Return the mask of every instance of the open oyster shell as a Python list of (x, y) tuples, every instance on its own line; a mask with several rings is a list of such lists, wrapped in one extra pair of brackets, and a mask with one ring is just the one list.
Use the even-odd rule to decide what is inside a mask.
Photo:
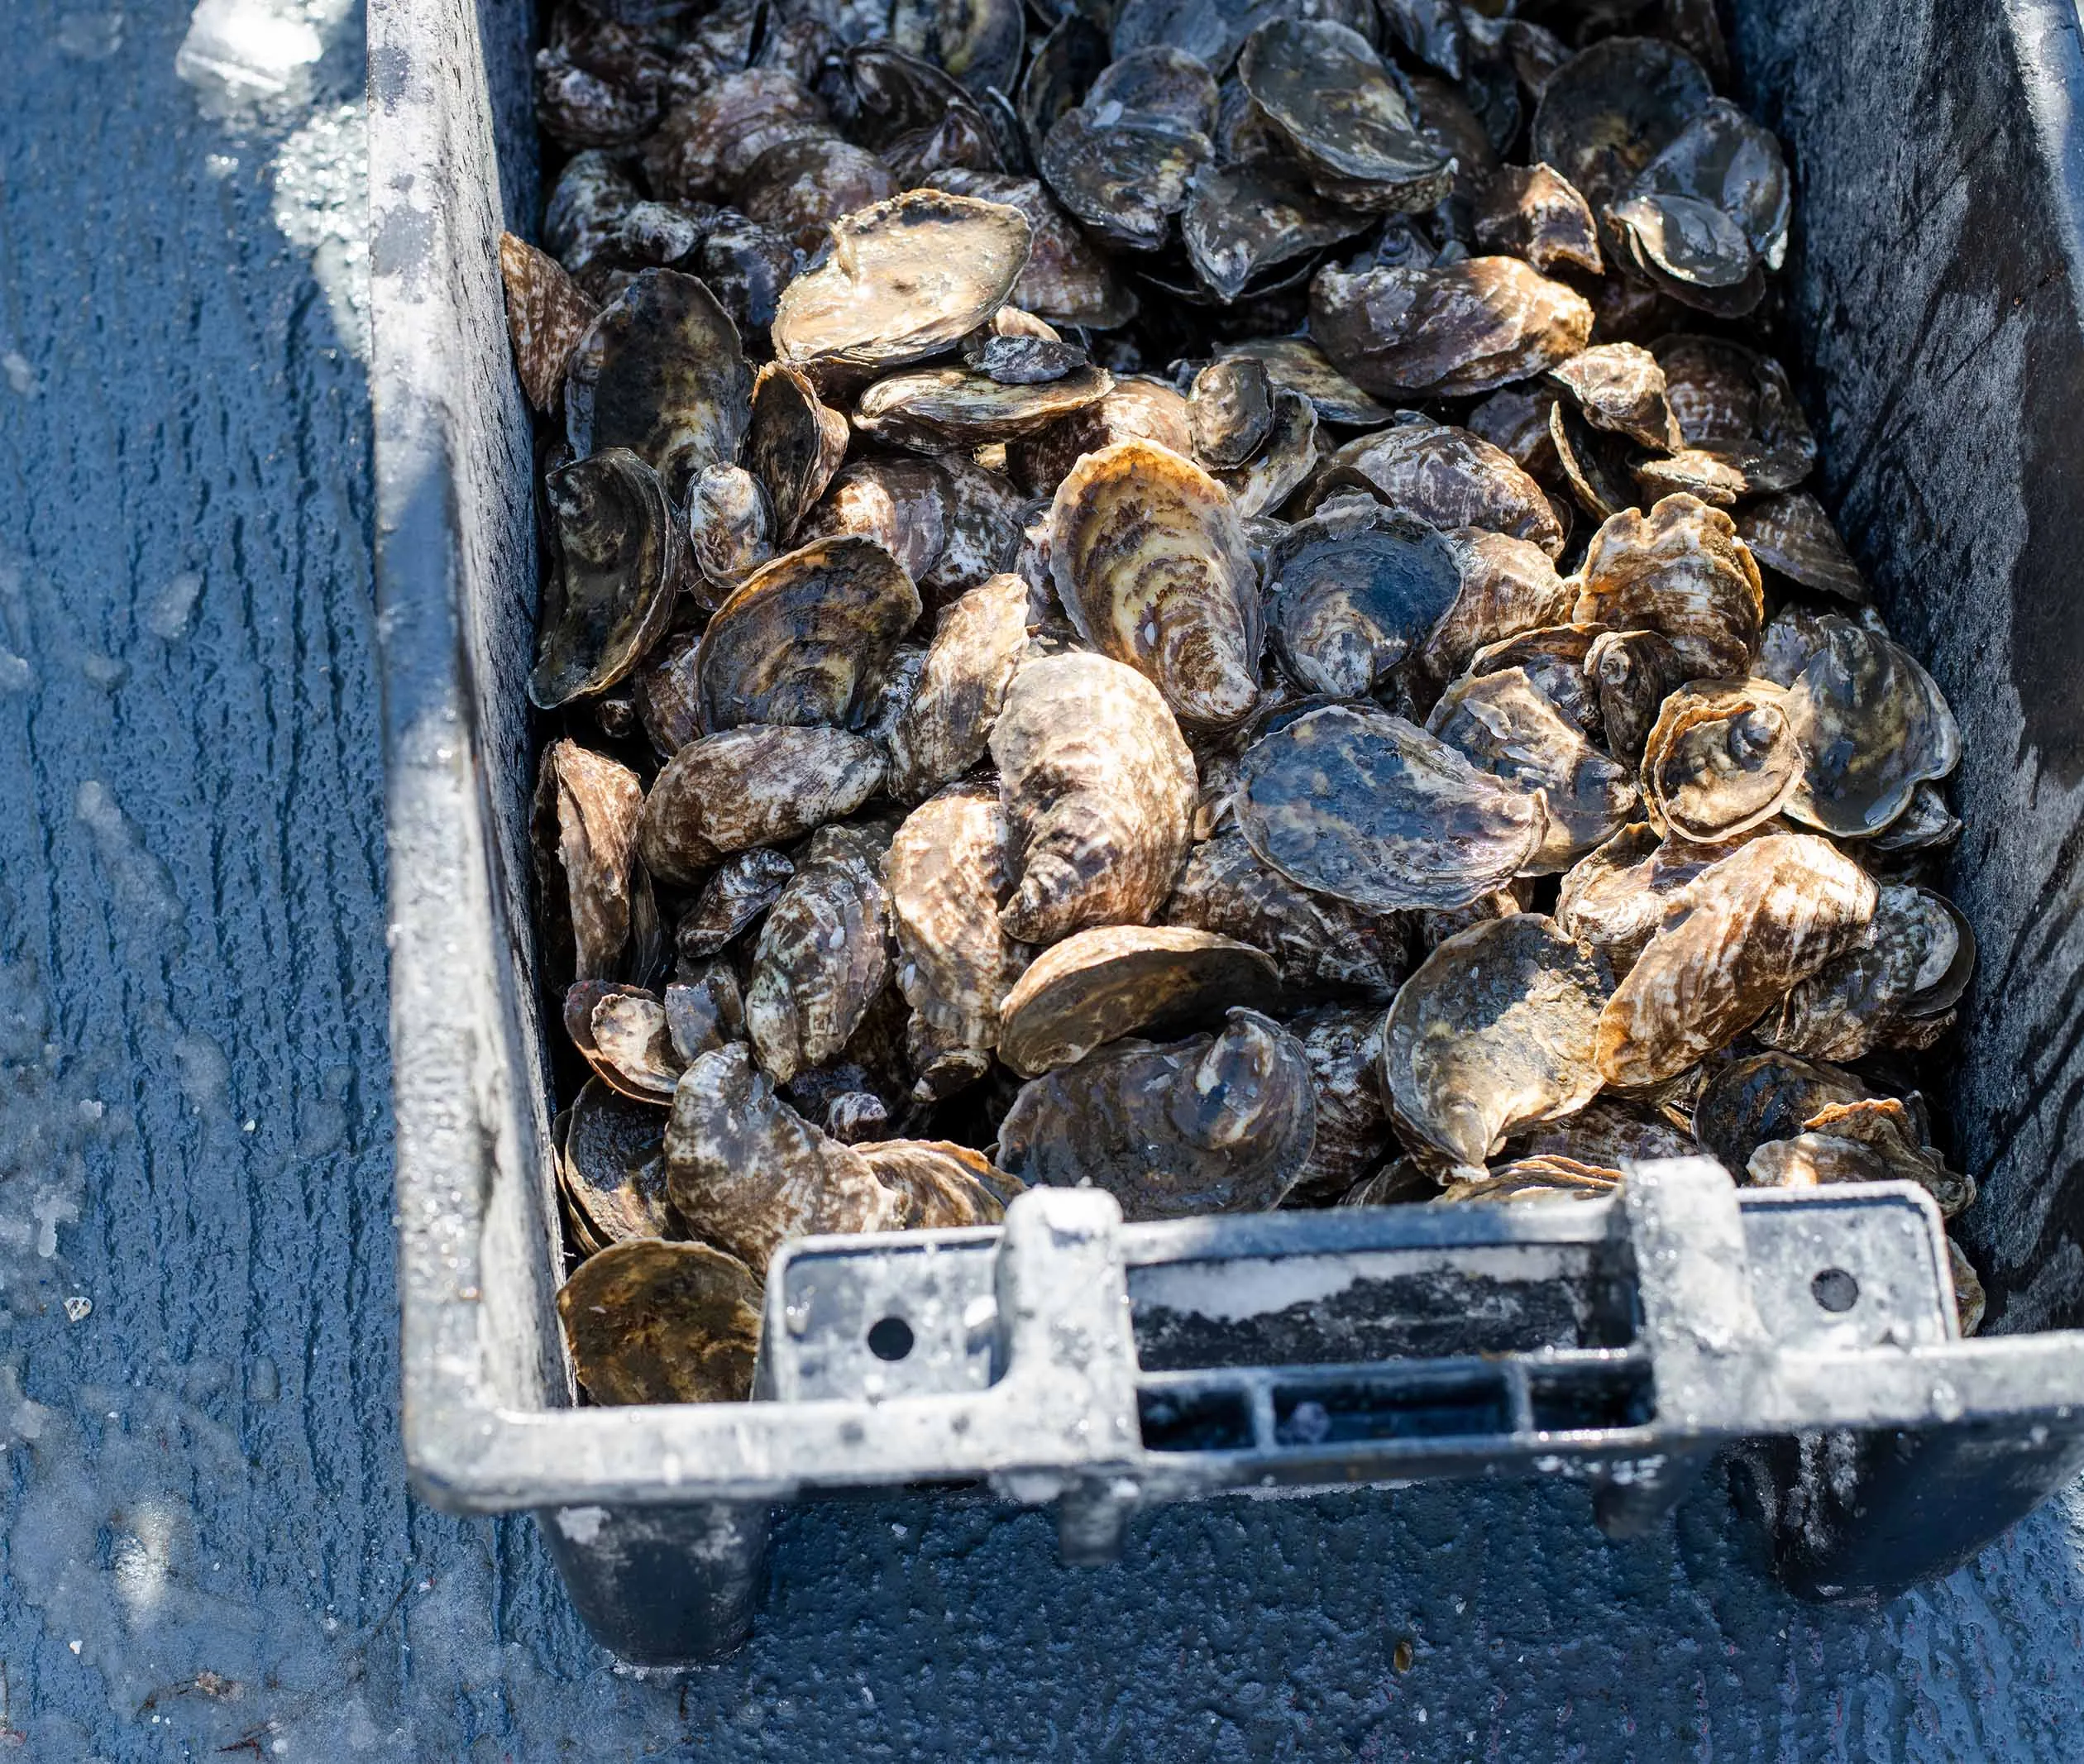
[(544, 494), (552, 523), (553, 560), (546, 578), (535, 663), (528, 681), (530, 700), (546, 710), (606, 690), (626, 677), (666, 630), (681, 566), (682, 547), (664, 487), (643, 460), (626, 449), (614, 448), (555, 470), (545, 478)]
[(557, 1293), (557, 1306), (579, 1380), (596, 1403), (743, 1402), (750, 1394), (760, 1327), (761, 1287), (744, 1263), (705, 1244), (636, 1238), (610, 1246), (587, 1260)]
[(633, 1101), (618, 1093), (597, 1077), (582, 1086), (570, 1111), (559, 1157), (559, 1183), (562, 1196), (602, 1247), (635, 1238), (662, 1238), (673, 1233), (666, 1186), (663, 1154), (664, 1111), (654, 1103)]
[(1604, 269), (1596, 223), (1586, 198), (1551, 165), (1537, 164), (1529, 167), (1501, 166), (1483, 180), (1475, 196), (1475, 242), (1485, 251), (1522, 258), (1544, 275), (1562, 265), (1598, 275)]
[(1683, 49), (1646, 37), (1613, 36), (1595, 43), (1555, 69), (1542, 84), (1532, 127), (1530, 152), (1534, 160), (1551, 165), (1585, 195), (1595, 209), (1613, 200), (1713, 98), (1709, 76)]
[(1699, 844), (1719, 843), (1762, 825), (1785, 809), (1802, 779), (1804, 758), (1785, 706), (1783, 692), (1767, 681), (1695, 681), (1667, 697), (1645, 745), (1642, 765), (1642, 799), (1652, 825)]

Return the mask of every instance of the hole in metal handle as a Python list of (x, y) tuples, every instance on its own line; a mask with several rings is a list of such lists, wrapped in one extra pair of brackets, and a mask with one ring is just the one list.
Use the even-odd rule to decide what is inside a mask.
[(872, 1353), (882, 1360), (894, 1362), (905, 1359), (913, 1348), (915, 1339), (911, 1327), (901, 1317), (884, 1317), (871, 1327), (867, 1336), (868, 1345)]
[(1819, 1306), (1827, 1312), (1839, 1313), (1850, 1310), (1858, 1300), (1860, 1290), (1857, 1279), (1848, 1270), (1831, 1266), (1818, 1273), (1810, 1283), (1812, 1294)]

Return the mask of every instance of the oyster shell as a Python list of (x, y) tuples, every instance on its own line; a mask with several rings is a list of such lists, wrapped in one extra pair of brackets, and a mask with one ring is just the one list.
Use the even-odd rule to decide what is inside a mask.
[(1603, 1086), (1594, 1043), (1612, 980), (1592, 950), (1564, 935), (1546, 915), (1522, 913), (1480, 924), (1446, 939), (1427, 958), (1396, 996), (1383, 1029), (1380, 1078), (1396, 1125), (1412, 1141), (1464, 1167), (1484, 1164), (1514, 1130), (1568, 1116), (1587, 1105)]
[(885, 748), (890, 762), (886, 788), (899, 801), (915, 801), (968, 771), (984, 757), (993, 724), (1027, 642), (1028, 597), (1026, 585), (1016, 576), (1001, 573), (951, 603), (942, 613), (915, 691), (896, 719)]
[(1724, 681), (1696, 680), (1668, 697), (1646, 742), (1642, 764), (1642, 800), (1652, 825), (1699, 844), (1722, 842), (1762, 825), (1784, 810), (1802, 778), (1803, 758), (1778, 688), (1762, 680)]
[(1336, 706), (1314, 710), (1266, 735), (1243, 756), (1236, 810), (1240, 831), (1258, 855), (1298, 883), (1375, 911), (1459, 906), (1498, 887), (1524, 867), (1541, 844), (1546, 816), (1538, 799), (1508, 788), (1471, 765), (1460, 753), (1398, 717)]
[(1164, 245), (1170, 235), (1173, 218), (1184, 207), (1193, 180), (1214, 156), (1207, 135), (1159, 113), (1091, 109), (1081, 105), (1055, 122), (1039, 156), (1038, 168), (1052, 194), (1090, 235), (1121, 250), (1153, 251)]
[(740, 466), (714, 463), (699, 471), (685, 490), (690, 552), (703, 585), (693, 590), (697, 601), (713, 610), (752, 574), (772, 559), (773, 516), (760, 480)]
[(1492, 172), (1478, 188), (1474, 224), (1475, 245), (1485, 251), (1522, 258), (1544, 275), (1561, 264), (1597, 275), (1604, 270), (1596, 222), (1586, 198), (1550, 165), (1537, 164), (1529, 167), (1503, 166)]
[(665, 1135), (667, 1180), (674, 1207), (695, 1234), (739, 1257), (762, 1279), (775, 1250), (787, 1239), (815, 1234), (902, 1229), (908, 1208), (908, 1198), (883, 1183), (861, 1154), (804, 1119), (780, 1097), (745, 1044), (735, 1043), (698, 1058), (680, 1077)]
[(1322, 193), (1350, 207), (1372, 213), (1422, 211), (1444, 198), (1453, 181), (1454, 160), (1421, 135), (1387, 68), (1366, 37), (1339, 22), (1276, 18), (1253, 31), (1238, 57), (1238, 77), (1259, 113), (1306, 168)]
[(676, 500), (704, 465), (734, 462), (746, 429), (751, 378), (731, 319), (702, 280), (670, 269), (643, 270), (604, 308), (571, 351), (566, 385), (566, 437), (576, 457), (619, 447), (628, 447), (656, 471)]
[(1640, 1106), (1602, 1097), (1561, 1121), (1539, 1126), (1510, 1139), (1505, 1149), (1514, 1159), (1566, 1158), (1589, 1166), (1618, 1170), (1633, 1160), (1697, 1155), (1700, 1149), (1692, 1137)]
[(572, 351), (600, 310), (596, 303), (582, 290), (556, 259), (509, 232), (500, 235), (499, 259), (510, 343), (524, 395), (537, 412), (553, 413), (562, 401), (566, 366)]
[(597, 1077), (582, 1085), (569, 1115), (559, 1162), (560, 1192), (601, 1248), (635, 1238), (662, 1238), (671, 1234), (672, 1224), (666, 1189), (663, 1152), (664, 1113), (654, 1103), (638, 1102), (619, 1095)]
[(1522, 469), (1537, 478), (1552, 476), (1559, 466), (1550, 430), (1551, 413), (1558, 396), (1550, 387), (1540, 386), (1533, 388), (1508, 387), (1494, 393), (1473, 408), (1464, 419), (1469, 432), (1511, 456)]
[(1185, 457), (1193, 451), (1186, 399), (1170, 385), (1141, 376), (1117, 376), (1111, 391), (1097, 404), (1064, 418), (1034, 438), (1016, 441), (1008, 447), (1009, 468), (1015, 480), (1034, 495), (1050, 496), (1082, 458), (1114, 445), (1133, 440), (1145, 440)]
[(786, 843), (859, 806), (881, 785), (884, 763), (870, 742), (830, 728), (749, 725), (700, 738), (681, 748), (659, 773), (644, 801), (638, 825), (638, 846), (648, 872), (657, 880), (683, 887), (699, 883), (708, 868), (729, 855), (754, 847)]
[(1575, 289), (1543, 277), (1518, 257), (1478, 256), (1438, 266), (1373, 269), (1351, 275), (1330, 265), (1320, 271), (1311, 287), (1310, 334), (1339, 368), (1366, 391), (1386, 397), (1408, 399), (1460, 396), (1482, 393), (1555, 367), (1586, 347), (1593, 324), (1592, 308)]
[(930, 189), (913, 189), (833, 223), (831, 254), (822, 265), (794, 279), (783, 291), (772, 328), (777, 358), (820, 372), (879, 373), (919, 361), (953, 346), (1007, 300), (1028, 257), (1031, 229), (1018, 209)]
[(1965, 1253), (1951, 1236), (1946, 1242), (1960, 1336), (1965, 1338), (1977, 1334), (1986, 1310), (1986, 1296), (1981, 1281)]
[(1239, 515), (1249, 519), (1278, 509), (1310, 477), (1319, 462), (1315, 409), (1303, 395), (1282, 389), (1274, 394), (1274, 427), (1269, 440), (1259, 456), (1242, 467), (1211, 474), (1229, 491)]
[(1541, 488), (1507, 454), (1465, 430), (1444, 423), (1403, 423), (1347, 442), (1333, 454), (1332, 459), (1360, 472), (1391, 505), (1444, 530), (1477, 527), (1532, 543), (1553, 559), (1561, 551), (1565, 533)]
[(1395, 1149), (1378, 1073), (1384, 1015), (1379, 1008), (1326, 1004), (1298, 1013), (1288, 1024), (1309, 1063), (1316, 1104), (1316, 1129), (1311, 1155), (1285, 1198), (1290, 1205), (1330, 1204), (1350, 1191)]
[(1598, 1065), (1608, 1082), (1624, 1086), (1655, 1083), (1674, 1075), (1752, 1025), (1794, 985), (1856, 945), (1875, 915), (1876, 885), (1829, 843), (1809, 835), (1776, 834), (1758, 838), (1707, 867), (1678, 894), (1675, 910), (1658, 928), (1604, 1011), (1599, 1025)]
[(1527, 874), (1556, 873), (1620, 829), (1638, 807), (1637, 791), (1627, 771), (1591, 745), (1575, 725), (1532, 681), (1524, 668), (1516, 667), (1464, 677), (1450, 686), (1427, 717), (1427, 731), (1509, 786), (1540, 797), (1546, 811), (1546, 831), (1521, 866)]
[(1133, 666), (1154, 681), (1183, 725), (1199, 729), (1233, 726), (1250, 712), (1258, 697), (1257, 660), (1263, 638), (1256, 579), (1236, 511), (1226, 490), (1189, 460), (1148, 442), (1126, 441), (1083, 459), (1058, 488), (1050, 520), (1051, 571), (1059, 599), (1082, 636), (1108, 656)]
[(586, 1038), (578, 1045), (598, 1077), (628, 1097), (662, 1105), (669, 1101), (679, 1072), (686, 1063), (675, 1050), (663, 1006), (658, 999), (642, 988), (581, 982), (567, 996), (566, 1021), (571, 1023), (574, 1003), (586, 1002)]
[(1266, 444), (1274, 426), (1273, 387), (1264, 365), (1250, 357), (1233, 357), (1214, 361), (1197, 372), (1186, 399), (1194, 456), (1205, 468), (1220, 470), (1242, 466)]
[(850, 535), (872, 539), (889, 552), (915, 583), (923, 581), (936, 567), (949, 545), (950, 483), (942, 461), (901, 457), (860, 460), (843, 467), (833, 479), (826, 493), (804, 519), (796, 536), (803, 543)]
[(695, 664), (700, 634), (692, 629), (670, 631), (647, 655), (631, 676), (633, 703), (645, 735), (661, 758), (667, 758), (701, 733), (696, 696)]
[(544, 480), (544, 496), (552, 527), (553, 564), (546, 575), (534, 667), (528, 681), (530, 701), (545, 710), (608, 688), (626, 677), (665, 631), (681, 566), (681, 548), (665, 489), (645, 461), (627, 449), (614, 448), (552, 471)]
[(1595, 1200), (1613, 1193), (1622, 1180), (1620, 1170), (1585, 1164), (1561, 1155), (1523, 1159), (1446, 1184), (1437, 1198), (1440, 1202), (1503, 1202)]
[(1471, 657), (1466, 672), (1483, 676), (1518, 667), (1524, 671), (1531, 685), (1574, 727), (1597, 743), (1604, 741), (1604, 721), (1595, 689), (1585, 670), (1593, 646), (1606, 633), (1600, 626), (1566, 624), (1532, 629), (1486, 644)]
[(739, 1260), (706, 1245), (639, 1238), (612, 1245), (584, 1262), (557, 1294), (557, 1310), (577, 1377), (594, 1401), (603, 1404), (743, 1401), (749, 1399), (760, 1326), (761, 1288), (750, 1270)]
[(891, 13), (890, 36), (897, 45), (907, 53), (939, 65), (980, 98), (990, 90), (1011, 91), (1019, 72), (1025, 38), (1025, 10), (1020, 0), (897, 0)]
[(1309, 398), (1322, 422), (1351, 427), (1368, 427), (1388, 422), (1392, 413), (1341, 373), (1317, 345), (1305, 338), (1278, 337), (1217, 345), (1219, 357), (1248, 357), (1262, 363), (1276, 387), (1298, 392)]
[(900, 563), (877, 543), (855, 536), (815, 540), (758, 571), (724, 602), (705, 631), (695, 666), (703, 727), (710, 734), (748, 724), (841, 726), (857, 719), (867, 686), (887, 667), (899, 641), (920, 617), (919, 593)]
[(1681, 446), (1681, 438), (1666, 396), (1664, 371), (1651, 352), (1630, 342), (1594, 345), (1550, 371), (1550, 380), (1570, 395), (1586, 422), (1592, 427), (1623, 434), (1647, 447), (1671, 451)]
[(814, 252), (823, 241), (831, 224), (845, 215), (896, 195), (901, 186), (887, 164), (867, 149), (834, 137), (813, 136), (796, 138), (775, 145), (753, 161), (731, 192), (736, 204), (750, 219), (772, 230), (800, 251)]
[(1024, 1085), (1001, 1125), (997, 1154), (1001, 1165), (1030, 1185), (1095, 1185), (1113, 1193), (1130, 1221), (1269, 1208), (1279, 1203), (1307, 1163), (1314, 1135), (1315, 1099), (1307, 1059), (1293, 1036), (1263, 1015), (1241, 1009), (1231, 1011), (1223, 1031), (1162, 1045), (1126, 1039)]
[(804, 138), (830, 138), (834, 132), (825, 103), (790, 72), (775, 67), (742, 67), (724, 75), (673, 109), (643, 147), (645, 175), (654, 194), (672, 200), (726, 199), (762, 155), (786, 141)]
[(1609, 213), (1624, 258), (1634, 270), (1685, 304), (1727, 318), (1742, 315), (1762, 298), (1764, 271), (1778, 268), (1785, 250), (1790, 211), (1790, 184), (1777, 140), (1728, 99), (1712, 97), (1642, 170)]
[(951, 366), (913, 369), (877, 381), (862, 394), (853, 415), (858, 432), (887, 443), (934, 452), (1032, 434), (1066, 416), (1097, 403), (1112, 390), (1112, 377), (1104, 370), (1087, 366), (1040, 382), (1003, 382), (987, 373)]
[(1666, 699), (1687, 678), (1688, 667), (1671, 641), (1655, 631), (1602, 631), (1587, 652), (1584, 664), (1587, 679), (1596, 689), (1608, 748), (1618, 759), (1637, 764)]
[(1821, 504), (1808, 492), (1797, 490), (1759, 499), (1739, 511), (1735, 517), (1738, 534), (1760, 564), (1802, 587), (1834, 595), (1858, 605), (1872, 600), (1871, 590)]
[(1445, 534), (1460, 565), (1461, 586), (1455, 602), (1427, 636), (1417, 655), (1418, 671), (1435, 690), (1461, 672), (1483, 648), (1514, 635), (1567, 622), (1577, 591), (1575, 580), (1558, 577), (1550, 553), (1535, 543), (1479, 528), (1463, 528)]
[(1834, 614), (1817, 621), (1820, 645), (1787, 689), (1786, 717), (1806, 762), (1802, 776), (1786, 806), (1790, 818), (1843, 837), (1880, 833), (1908, 806), (1919, 782), (1945, 777), (1960, 758), (1959, 729), (1938, 686), (1908, 652), (1890, 639)]
[(1943, 793), (1932, 782), (1921, 782), (1914, 792), (1909, 806), (1881, 832), (1867, 841), (1867, 849), (1891, 855), (1924, 851), (1952, 844), (1962, 830), (1963, 823), (1948, 810)]
[(1002, 1001), (998, 1046), (1001, 1059), (1027, 1078), (1083, 1059), (1101, 1045), (1133, 1033), (1177, 1031), (1234, 1005), (1270, 1004), (1276, 991), (1275, 964), (1262, 952), (1221, 935), (1172, 926), (1107, 926), (1082, 930), (1049, 948), (1034, 960)]
[(1784, 370), (1778, 363), (1724, 339), (1677, 333), (1661, 339), (1651, 347), (1666, 375), (1667, 399), (1687, 448), (1725, 470), (1733, 495), (1758, 495), (1790, 490), (1806, 477), (1815, 464), (1816, 446)]
[(1746, 835), (1716, 846), (1664, 839), (1646, 821), (1623, 829), (1578, 862), (1562, 879), (1555, 916), (1564, 932), (1608, 954), (1619, 973), (1631, 968), (1679, 893), (1709, 864), (1748, 841)]
[(906, 1230), (943, 1229), (994, 1224), (1001, 1221), (1006, 1199), (1025, 1186), (971, 1149), (944, 1141), (888, 1140), (861, 1144), (855, 1147), (883, 1183), (903, 1197), (907, 1204)]
[(782, 853), (764, 848), (740, 853), (724, 861), (703, 885), (695, 903), (679, 921), (676, 933), (676, 949), (682, 959), (696, 959), (716, 954), (739, 936), (775, 902), (794, 873), (795, 865)]
[(1647, 37), (1613, 36), (1595, 43), (1556, 69), (1542, 85), (1532, 127), (1530, 156), (1553, 167), (1598, 208), (1614, 199), (1712, 99), (1711, 83), (1697, 62), (1676, 46)]
[[(1592, 516), (1602, 521), (1642, 504), (1644, 493), (1639, 486), (1642, 452), (1639, 444), (1619, 433), (1595, 430), (1570, 403), (1559, 400), (1548, 412), (1550, 447), (1576, 503)], [(1721, 506), (1733, 497), (1693, 475), (1663, 489), (1696, 493)]]
[(1239, 300), (1279, 269), (1365, 230), (1371, 218), (1361, 211), (1338, 206), (1317, 194), (1295, 168), (1279, 160), (1258, 159), (1206, 168), (1193, 180), (1181, 217), (1181, 236), (1188, 259), (1202, 285), (1222, 304)]
[[(608, 979), (616, 972), (629, 935), (634, 853), (643, 791), (635, 774), (618, 762), (563, 739), (546, 748), (542, 756), (534, 808), (537, 871), (543, 919), (552, 934), (567, 925), (572, 943), (572, 970), (577, 980)], [(562, 960), (546, 963), (552, 972), (563, 971)]]
[(1240, 834), (1221, 834), (1195, 846), (1165, 907), (1164, 921), (1229, 937), (1266, 952), (1275, 963), (1283, 991), (1296, 997), (1347, 989), (1385, 1002), (1402, 980), (1408, 964), (1408, 929), (1401, 918), (1370, 914), (1342, 901), (1302, 888), (1256, 856)]
[(1164, 901), (1184, 853), (1196, 793), (1195, 765), (1157, 689), (1134, 670), (1102, 657), (1074, 653), (1030, 661), (1016, 674), (988, 743), (1001, 775), (1000, 793), (1013, 834), (1018, 887), (1000, 915), (1007, 933), (1024, 942), (1048, 944), (1091, 925), (1148, 923)]
[(1885, 1046), (1921, 1046), (1926, 1026), (1943, 1027), (1972, 976), (1976, 954), (1973, 933), (1957, 909), (1937, 893), (1909, 885), (1882, 886), (1874, 917), (1857, 945), (1795, 986), (1753, 1031), (1764, 1045), (1813, 1059), (1846, 1062)]
[(1915, 1182), (1932, 1193), (1943, 1215), (1951, 1217), (1972, 1202), (1976, 1188), (1972, 1178), (1949, 1170), (1938, 1152), (1924, 1145), (1905, 1105), (1894, 1098), (1876, 1098), (1825, 1106), (1794, 1137), (1762, 1144), (1752, 1154), (1745, 1172), (1750, 1182), (1759, 1186), (1809, 1187), (1839, 1183), (1901, 1180)]
[(845, 457), (850, 433), (845, 416), (823, 405), (806, 375), (783, 363), (768, 363), (761, 368), (753, 385), (746, 450), (748, 465), (765, 487), (772, 509), (774, 538), (785, 544), (823, 494)]
[(1758, 648), (1764, 615), (1762, 586), (1757, 566), (1726, 514), (1683, 494), (1663, 498), (1646, 516), (1632, 509), (1613, 515), (1594, 536), (1580, 576), (1581, 588), (1573, 617), (1579, 622), (1602, 622), (1613, 628), (1654, 629), (1668, 638), (1694, 677), (1742, 678)]
[(928, 182), (934, 188), (1017, 208), (1028, 220), (1031, 229), (1031, 252), (1012, 289), (1011, 301), (1021, 309), (1056, 324), (1108, 329), (1126, 324), (1137, 315), (1137, 300), (1039, 179), (967, 170), (951, 170), (934, 173)]
[(882, 875), (887, 839), (869, 828), (830, 825), (815, 832), (801, 855), (795, 872), (767, 914), (754, 947), (752, 973), (744, 998), (747, 1029), (762, 1067), (783, 1086), (805, 1068), (824, 1065), (840, 1054), (893, 973), (889, 897)]
[(1385, 684), (1389, 672), (1429, 635), (1455, 605), (1463, 586), (1460, 564), (1448, 542), (1424, 521), (1355, 499), (1331, 503), (1292, 526), (1269, 547), (1264, 567), (1269, 621), (1276, 653), (1286, 671), (1307, 690), (1341, 697), (1365, 696)]
[(1865, 1081), (1852, 1073), (1779, 1051), (1728, 1059), (1714, 1070), (1697, 1098), (1694, 1113), (1694, 1134), (1702, 1147), (1740, 1180), (1755, 1152), (1767, 1142), (1795, 1138), (1811, 1119), (1828, 1107), (1871, 1098), (1876, 1094)]

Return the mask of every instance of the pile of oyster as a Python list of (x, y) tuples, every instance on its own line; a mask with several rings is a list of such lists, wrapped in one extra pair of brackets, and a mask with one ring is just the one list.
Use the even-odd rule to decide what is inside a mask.
[[(1753, 1184), (1910, 1178), (1954, 1214), (1974, 1192), (1936, 1149), (1918, 1061), (1948, 1030), (1974, 961), (1968, 926), (1930, 882), (1960, 826), (1941, 794), (1959, 739), (1938, 688), (1887, 629), (1810, 480), (1818, 450), (1770, 337), (1791, 186), (1777, 141), (1728, 98), (1727, 55), (1705, 0), (1508, 7), (1435, 0), (564, 0), (538, 61), (540, 122), (562, 157), (536, 247), (509, 235), (500, 257), (520, 381), (540, 417), (539, 969), (568, 1043), (555, 1145), (573, 1271), (559, 1301), (581, 1380), (601, 1402), (744, 1395), (769, 1258), (796, 1235), (988, 1223), (1025, 1183), (1098, 1183), (1135, 1220), (1275, 1207), (1602, 1195), (1631, 1159), (1705, 1150)], [(1966, 1321), (1980, 1308), (1972, 1271), (1956, 1255)]]

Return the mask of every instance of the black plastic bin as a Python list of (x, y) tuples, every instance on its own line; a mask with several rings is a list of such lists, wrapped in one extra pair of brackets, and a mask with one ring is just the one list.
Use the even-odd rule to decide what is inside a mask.
[[(1967, 828), (1949, 884), (1982, 945), (1948, 1097), (1953, 1159), (1983, 1189), (1962, 1224), (1991, 1300), (1985, 1335), (1958, 1341), (1931, 1203), (1909, 1188), (1741, 1193), (1704, 1160), (1645, 1168), (1613, 1203), (1284, 1214), (1129, 1227), (1092, 1191), (1043, 1191), (1017, 1203), (1004, 1229), (793, 1245), (772, 1274), (758, 1400), (748, 1406), (581, 1409), (553, 1317), (556, 1224), (527, 913), (527, 672), (535, 584), (528, 423), (509, 362), (495, 249), (502, 226), (532, 232), (537, 202), (525, 7), (456, 0), (371, 0), (370, 68), (378, 483), (406, 1449), (420, 1491), (458, 1511), (538, 1510), (577, 1605), (602, 1641), (632, 1661), (683, 1661), (732, 1645), (746, 1630), (771, 1503), (814, 1489), (982, 1480), (1004, 1498), (1058, 1504), (1068, 1559), (1106, 1557), (1137, 1504), (1266, 1484), (1314, 1486), (1498, 1471), (1585, 1478), (1609, 1529), (1652, 1524), (1709, 1456), (1735, 1448), (1783, 1577), (1819, 1597), (1904, 1585), (1949, 1568), (2020, 1516), (2084, 1462), (2084, 1173), (2072, 1139), (2084, 1090), (2084, 921), (2078, 911), (2084, 823), (2084, 341), (2078, 304), (2084, 70), (2076, 12), (2058, 0), (1739, 0), (1732, 37), (1753, 107), (1785, 141), (1797, 177), (1795, 246), (1786, 275), (1831, 502), (1900, 634), (1930, 665), (1960, 717), (1966, 758), (1953, 788)], [(1487, 1332), (1444, 1356), (1423, 1318), (1480, 1287)], [(887, 1315), (906, 1320), (914, 1346), (897, 1362), (870, 1353), (866, 1331)]]

